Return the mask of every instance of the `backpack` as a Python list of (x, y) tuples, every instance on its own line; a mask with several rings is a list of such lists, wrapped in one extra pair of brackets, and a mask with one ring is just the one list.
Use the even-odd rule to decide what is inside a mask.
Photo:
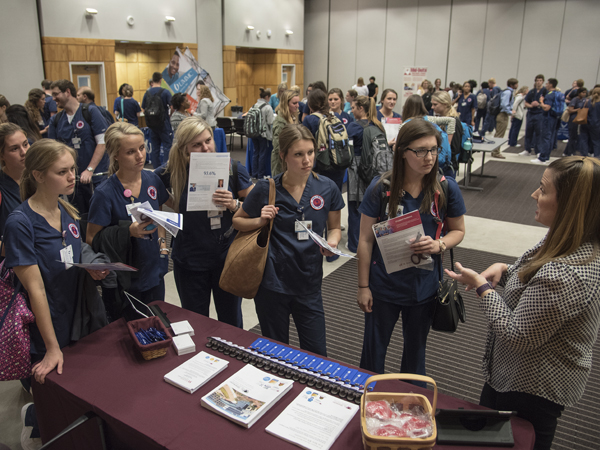
[(497, 116), (501, 111), (501, 99), (502, 93), (508, 89), (508, 88), (504, 90), (495, 95), (490, 101), (487, 106), (487, 113), (493, 116)]
[(259, 106), (255, 105), (250, 108), (244, 119), (244, 132), (248, 138), (256, 138), (261, 137), (266, 130), (266, 124), (263, 119), (262, 112), (261, 113), (262, 108), (266, 106), (266, 103), (263, 103)]
[(106, 108), (102, 107), (96, 106), (99, 110), (103, 116), (106, 121), (108, 126), (109, 126), (115, 122), (114, 118)]
[(368, 186), (374, 177), (382, 174), (392, 169), (394, 155), (388, 144), (385, 133), (375, 126), (364, 125), (360, 123), (363, 128), (363, 143), (360, 160), (357, 169), (357, 173), (361, 180)]
[[(457, 119), (457, 121), (455, 135), (453, 139), (459, 147), (459, 151), (455, 158), (453, 154), (453, 159), (452, 163), (455, 170), (458, 170), (460, 163), (467, 163), (472, 162), (473, 131), (471, 125), (466, 124)], [(456, 130), (460, 130), (457, 134)]]
[(485, 109), (487, 105), (487, 96), (482, 90), (480, 91), (479, 91), (476, 98), (478, 106), (478, 109)]
[(151, 129), (160, 131), (164, 126), (166, 112), (164, 106), (161, 96), (164, 89), (160, 88), (158, 92), (153, 95), (149, 95), (146, 107), (144, 111), (144, 114), (147, 126)]
[(565, 96), (562, 92), (556, 91), (554, 91), (555, 94), (553, 103), (551, 108), (551, 112), (554, 117), (560, 117), (562, 114), (565, 108)]
[(334, 113), (331, 112), (326, 115), (318, 113), (312, 114), (320, 118), (319, 127), (316, 134), (317, 149), (316, 160), (316, 167), (318, 172), (333, 170), (342, 170), (348, 168), (351, 164), (354, 157), (354, 150), (348, 137), (347, 131), (340, 119), (336, 117)]

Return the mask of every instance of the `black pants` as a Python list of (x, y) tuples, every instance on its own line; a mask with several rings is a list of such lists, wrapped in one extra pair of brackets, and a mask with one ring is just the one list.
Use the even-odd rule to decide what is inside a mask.
[(507, 411), (517, 411), (519, 417), (526, 419), (533, 425), (536, 437), (535, 441), (534, 450), (550, 450), (557, 425), (557, 421), (565, 407), (544, 398), (530, 394), (519, 392), (498, 392), (486, 383), (483, 388), (480, 399), (480, 405), (488, 407), (493, 409)]

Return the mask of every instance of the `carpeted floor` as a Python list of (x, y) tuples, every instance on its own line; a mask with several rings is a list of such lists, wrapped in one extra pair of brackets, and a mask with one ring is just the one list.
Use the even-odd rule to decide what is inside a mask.
[[(538, 188), (543, 173), (546, 167), (529, 164), (519, 164), (495, 161), (487, 161), (484, 166), (484, 174), (497, 176), (497, 178), (485, 178), (472, 176), (470, 184), (474, 186), (482, 187), (484, 191), (462, 190), (463, 195), (468, 215), (484, 218), (526, 225), (541, 226), (535, 219), (536, 202), (530, 196)], [(479, 169), (474, 172), (479, 174)]]
[[(478, 299), (474, 293), (464, 292), (463, 297), (467, 313), (467, 322), (461, 325), (455, 334), (431, 332), (428, 339), (426, 365), (428, 375), (435, 379), (440, 392), (477, 403), (483, 382), (481, 365), (486, 333), (486, 322), (478, 306)], [(322, 289), (326, 319), (328, 356), (333, 359), (358, 366), (362, 346), (363, 314), (356, 305), (356, 283), (357, 263), (353, 259), (324, 279)], [(600, 367), (596, 364), (592, 369), (584, 397), (575, 407), (567, 409), (560, 420), (553, 446), (553, 450), (565, 450), (598, 448), (600, 432), (596, 424), (600, 416), (600, 406), (595, 400), (600, 394)], [(479, 251), (457, 248), (454, 257), (465, 266), (480, 272), (495, 262), (513, 263), (513, 258)], [(386, 363), (386, 372), (395, 373), (399, 372), (403, 341), (400, 324), (393, 334)], [(290, 344), (299, 346), (296, 330), (292, 321), (290, 329)], [(260, 325), (250, 330), (260, 335)], [(600, 343), (596, 343), (595, 351), (599, 351)], [(449, 257), (444, 266), (449, 267)]]

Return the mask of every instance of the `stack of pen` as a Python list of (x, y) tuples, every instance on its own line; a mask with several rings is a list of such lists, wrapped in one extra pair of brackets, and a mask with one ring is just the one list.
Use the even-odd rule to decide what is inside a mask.
[[(360, 404), (360, 399), (364, 391), (365, 382), (371, 375), (359, 371), (329, 360), (287, 347), (285, 345), (272, 342), (264, 338), (259, 338), (247, 348), (235, 344), (218, 337), (209, 337), (206, 346), (242, 361), (253, 365), (262, 370), (271, 372), (283, 377), (299, 382), (355, 403)], [(369, 387), (370, 391), (376, 383), (372, 383)]]

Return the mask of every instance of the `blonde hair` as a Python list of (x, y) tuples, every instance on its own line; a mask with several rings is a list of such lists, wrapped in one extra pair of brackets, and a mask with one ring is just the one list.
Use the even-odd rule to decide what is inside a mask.
[(441, 90), (433, 93), (431, 98), (446, 107), (446, 114), (443, 116), (450, 117), (460, 117), (460, 116), (453, 105), (450, 96), (446, 91)]
[(547, 168), (552, 171), (552, 181), (556, 190), (557, 211), (543, 245), (526, 263), (518, 275), (522, 283), (528, 283), (542, 266), (548, 263), (568, 256), (574, 252), (584, 243), (590, 242), (594, 248), (591, 258), (586, 261), (577, 262), (574, 264), (585, 264), (597, 256), (600, 239), (600, 196), (596, 195), (600, 188), (600, 161), (592, 157), (584, 157), (572, 156), (555, 160)]
[(298, 123), (298, 111), (292, 115), (289, 109), (289, 102), (295, 97), (299, 97), (299, 92), (292, 90), (285, 90), (281, 95), (280, 101), (276, 109), (277, 114), (284, 118), (287, 123)]
[[(316, 142), (311, 130), (300, 124), (286, 124), (283, 128), (279, 135), (279, 155), (282, 161), (283, 172), (287, 171), (287, 165), (285, 161), (285, 158), (293, 145), (297, 142), (303, 140), (311, 141), (316, 155)], [(318, 174), (312, 171), (313, 176), (318, 179)]]
[(364, 81), (363, 77), (359, 77), (357, 81), (357, 86), (364, 86)]
[(600, 88), (595, 88), (591, 91), (590, 95), (591, 97), (591, 101), (592, 105), (595, 105), (600, 99)]
[(214, 102), (214, 100), (211, 92), (208, 86), (204, 85), (201, 85), (198, 96), (199, 101), (205, 98), (207, 98)]
[(124, 136), (138, 135), (144, 137), (143, 132), (135, 126), (126, 122), (116, 122), (109, 126), (109, 127), (105, 133), (105, 150), (109, 157), (109, 174), (111, 175), (115, 173), (119, 170), (119, 165), (117, 159), (116, 159), (121, 148), (121, 141)]
[(179, 212), (179, 204), (182, 194), (187, 187), (186, 184), (188, 176), (188, 170), (190, 157), (187, 151), (187, 145), (198, 136), (208, 129), (212, 138), (214, 133), (208, 123), (198, 116), (193, 116), (184, 119), (179, 125), (176, 131), (173, 145), (170, 151), (166, 170), (170, 175), (171, 186), (174, 200), (173, 208), (175, 212)]
[(288, 83), (280, 83), (278, 86), (278, 96), (288, 89), (287, 84)]
[(295, 91), (299, 94), (297, 95), (300, 96), (301, 90), (299, 86), (298, 85), (295, 85), (291, 86), (290, 90)]
[[(55, 162), (67, 152), (72, 156), (75, 167), (77, 169), (76, 162), (77, 156), (75, 150), (60, 142), (50, 139), (41, 139), (33, 144), (26, 153), (25, 160), (25, 167), (21, 176), (20, 191), (22, 201), (24, 202), (35, 194), (38, 188), (38, 184), (33, 174), (34, 170), (41, 173), (46, 173)], [(80, 219), (77, 209), (67, 201), (59, 197), (58, 201), (72, 218), (76, 220)]]
[(520, 94), (525, 94), (529, 90), (528, 86), (523, 86), (517, 91), (517, 95)]
[(377, 111), (375, 102), (374, 98), (360, 95), (355, 98), (354, 102), (356, 107), (361, 107), (365, 111), (368, 121), (373, 123), (375, 125), (382, 131), (385, 133), (385, 131), (381, 123), (377, 118)]

